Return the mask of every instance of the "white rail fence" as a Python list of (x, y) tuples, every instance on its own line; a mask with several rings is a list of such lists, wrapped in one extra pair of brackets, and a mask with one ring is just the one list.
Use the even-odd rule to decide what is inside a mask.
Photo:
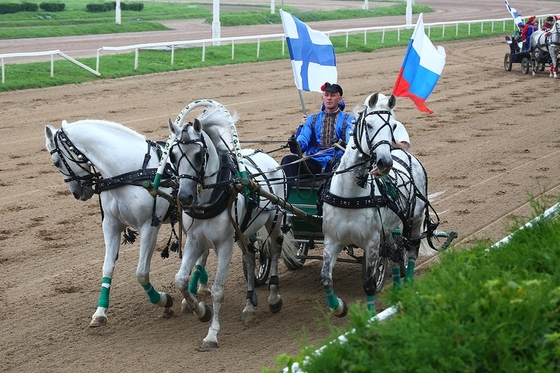
[(51, 50), (53, 51), (33, 52), (14, 53), (6, 54), (0, 54), (0, 59), (2, 80), (2, 84), (6, 83), (5, 82), (5, 58), (18, 57), (26, 57), (41, 56), (46, 55), (50, 56), (51, 62), (51, 66), (50, 75), (51, 79), (54, 75), (54, 56), (57, 55), (73, 63), (97, 76), (101, 76), (101, 74), (97, 71), (69, 56), (59, 50)]
[[(58, 55), (96, 75), (101, 77), (100, 68), (101, 52), (106, 51), (120, 52), (135, 51), (134, 69), (138, 69), (139, 54), (141, 50), (166, 48), (171, 50), (170, 64), (174, 65), (175, 50), (190, 47), (202, 47), (201, 59), (204, 63), (206, 56), (206, 45), (212, 45), (231, 44), (231, 59), (235, 60), (235, 44), (241, 42), (257, 42), (256, 55), (258, 59), (260, 55), (260, 47), (261, 41), (282, 40), (281, 54), (285, 55), (285, 34), (281, 34), (275, 34), (208, 39), (139, 44), (123, 46), (104, 46), (98, 49), (95, 70), (87, 66), (58, 50), (33, 52), (0, 54), (0, 58), (2, 74), (2, 84), (5, 84), (5, 59), (17, 57), (50, 56), (51, 62), (51, 77), (54, 77), (54, 56)], [(453, 29), (457, 37), (460, 25), (468, 25), (468, 32), (470, 36), (472, 27), (480, 26), (480, 32), (484, 32), (485, 24), (490, 23), (491, 32), (495, 32), (496, 27), (500, 27), (502, 32), (506, 32), (506, 25), (512, 18), (505, 18), (501, 19), (493, 19), (466, 21), (461, 21), (430, 23), (424, 25), (430, 38), (432, 28), (441, 28), (441, 37), (445, 38), (445, 32)], [(381, 32), (381, 43), (385, 43), (385, 33), (391, 31), (397, 31), (397, 41), (401, 40), (401, 31), (410, 29), (412, 25), (398, 25), (394, 26), (382, 26), (333, 30), (324, 32), (327, 36), (346, 35), (346, 41), (345, 46), (348, 47), (350, 35), (364, 33), (364, 45), (367, 45), (367, 37), (370, 32)], [(547, 15), (538, 15), (538, 19), (543, 20)]]
[[(208, 39), (142, 44), (114, 47), (105, 46), (98, 49), (97, 56), (96, 69), (99, 70), (100, 56), (102, 51), (135, 51), (134, 69), (138, 69), (139, 52), (144, 49), (150, 49), (167, 48), (171, 50), (171, 57), (170, 64), (174, 65), (174, 53), (176, 49), (192, 47), (202, 47), (201, 61), (205, 62), (206, 45), (213, 45), (217, 40), (219, 44), (231, 44), (231, 59), (235, 60), (235, 44), (240, 41), (247, 42), (257, 42), (256, 57), (258, 58), (260, 54), (260, 43), (264, 40), (282, 40), (281, 54), (285, 55), (285, 34), (275, 34), (234, 37), (215, 39)], [(484, 32), (484, 27), (485, 23), (491, 23), (491, 32), (494, 32), (497, 25), (501, 24), (502, 31), (506, 32), (506, 24), (512, 18), (505, 18), (501, 19), (494, 19), (467, 21), (441, 22), (437, 23), (425, 24), (429, 38), (431, 32), (431, 28), (437, 27), (441, 27), (441, 38), (445, 37), (446, 30), (454, 29), (456, 37), (459, 32), (459, 25), (468, 24), (468, 33), (470, 36), (472, 26), (480, 24), (480, 32)], [(349, 46), (349, 37), (356, 34), (363, 33), (364, 37), (364, 45), (367, 45), (367, 37), (368, 33), (375, 32), (381, 33), (381, 43), (385, 43), (385, 34), (389, 31), (397, 31), (397, 40), (401, 41), (401, 30), (411, 29), (411, 25), (398, 25), (394, 26), (377, 26), (373, 27), (332, 30), (323, 32), (328, 36), (346, 35), (345, 47)]]

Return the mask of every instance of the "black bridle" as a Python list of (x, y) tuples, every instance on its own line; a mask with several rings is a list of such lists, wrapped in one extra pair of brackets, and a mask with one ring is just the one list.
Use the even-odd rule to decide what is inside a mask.
[[(64, 182), (76, 181), (83, 187), (91, 187), (102, 178), (101, 174), (97, 171), (95, 167), (85, 154), (80, 151), (72, 142), (62, 128), (55, 133), (54, 140), (55, 148), (49, 152), (52, 155), (57, 152), (66, 170), (65, 172), (58, 164), (54, 164), (65, 177)], [(69, 162), (76, 164), (81, 169), (85, 171), (87, 175), (78, 176), (70, 166)]]
[[(142, 185), (143, 180), (144, 181), (153, 179), (157, 172), (157, 168), (147, 168), (151, 155), (151, 150), (155, 148), (159, 158), (161, 158), (161, 150), (155, 142), (146, 140), (147, 146), (147, 152), (145, 153), (142, 168), (140, 169), (109, 178), (104, 178), (87, 156), (74, 145), (62, 128), (55, 133), (54, 138), (55, 148), (49, 152), (51, 155), (55, 153), (59, 155), (60, 159), (64, 166), (65, 170), (58, 164), (54, 164), (65, 177), (63, 180), (67, 183), (74, 181), (78, 182), (82, 188), (94, 188), (94, 191), (97, 195), (103, 191), (116, 188), (123, 185)], [(70, 166), (70, 163), (74, 163), (87, 174), (78, 176)]]
[[(183, 128), (180, 136), (176, 141), (174, 145), (178, 148), (181, 154), (179, 158), (174, 160), (176, 163), (177, 170), (179, 170), (179, 164), (184, 158), (195, 171), (196, 177), (188, 174), (179, 174), (178, 179), (189, 179), (199, 184), (204, 188), (204, 179), (206, 177), (206, 168), (209, 157), (208, 147), (201, 131), (200, 138), (198, 138), (183, 140), (184, 135), (188, 135), (188, 128), (194, 125), (191, 123), (187, 123)], [(201, 148), (197, 153), (198, 161), (201, 165), (198, 170), (191, 159), (187, 156), (186, 151), (178, 144), (188, 146), (195, 145)]]
[[(373, 142), (381, 130), (387, 126), (391, 129), (391, 137), (394, 143), (393, 133), (395, 126), (391, 126), (390, 122), (392, 114), (389, 110), (377, 110), (366, 113), (367, 109), (360, 111), (360, 112), (356, 121), (356, 126), (353, 133), (354, 139), (354, 144), (359, 151), (365, 156), (375, 160), (376, 156), (375, 150), (382, 145), (387, 145), (392, 146), (392, 143), (386, 140), (381, 140), (374, 143)], [(372, 126), (365, 119), (371, 115), (377, 115), (384, 123), (380, 126), (371, 138), (367, 129), (367, 128)], [(360, 145), (360, 139), (365, 135), (368, 148), (368, 152), (365, 152)], [(388, 117), (383, 117), (384, 114)]]
[[(392, 115), (391, 111), (383, 110), (372, 111), (367, 113), (367, 109), (361, 111), (356, 121), (356, 126), (353, 133), (354, 140), (354, 144), (361, 154), (366, 157), (368, 166), (369, 167), (376, 163), (377, 159), (376, 153), (376, 149), (383, 144), (391, 146), (394, 141), (393, 132), (396, 125), (391, 126), (390, 121)], [(371, 115), (376, 115), (384, 121), (384, 124), (379, 127), (371, 138), (368, 129), (371, 125), (367, 123), (366, 118)], [(375, 139), (381, 130), (388, 125), (391, 131), (392, 142), (385, 140), (381, 140), (374, 143)], [(366, 153), (360, 144), (360, 139), (365, 135), (368, 148)]]

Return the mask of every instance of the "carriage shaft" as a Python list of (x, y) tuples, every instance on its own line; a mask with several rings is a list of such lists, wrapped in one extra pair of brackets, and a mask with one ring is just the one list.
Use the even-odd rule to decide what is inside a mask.
[(294, 206), (282, 198), (265, 190), (262, 189), (261, 186), (256, 183), (252, 180), (247, 178), (240, 178), (241, 185), (237, 184), (234, 186), (238, 192), (243, 192), (243, 187), (248, 188), (251, 192), (255, 192), (261, 196), (267, 199), (272, 203), (281, 207), (289, 211), (298, 217), (304, 219), (317, 227), (322, 228), (322, 219), (313, 215), (309, 214), (302, 210)]

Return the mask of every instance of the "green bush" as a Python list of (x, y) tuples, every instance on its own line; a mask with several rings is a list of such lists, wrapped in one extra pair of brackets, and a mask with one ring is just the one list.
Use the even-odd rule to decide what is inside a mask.
[[(144, 6), (144, 4), (142, 3), (131, 3), (129, 4), (125, 3), (121, 3), (121, 10), (140, 11), (142, 11)], [(116, 8), (116, 4), (115, 2), (115, 6)]]
[(25, 3), (8, 3), (0, 4), (0, 14), (8, 14), (20, 12), (37, 12), (39, 8), (37, 4), (33, 3), (27, 3), (23, 2)]
[(27, 12), (36, 12), (39, 10), (39, 6), (35, 3), (30, 3), (24, 2), (20, 5), (22, 5), (23, 9), (22, 11)]
[(39, 5), (40, 9), (41, 9), (48, 12), (60, 12), (64, 10), (65, 6), (65, 4), (63, 3), (48, 3), (44, 2)]
[(94, 12), (92, 13), (99, 12), (106, 12), (111, 11), (115, 9), (115, 5), (110, 3), (106, 3), (102, 4), (87, 4), (86, 7), (87, 12)]
[[(112, 11), (116, 9), (116, 2), (108, 2), (110, 3), (96, 4), (88, 4), (86, 7), (88, 12), (105, 12)], [(128, 4), (123, 2), (120, 3), (121, 10), (142, 11), (144, 6), (142, 3), (132, 3)]]

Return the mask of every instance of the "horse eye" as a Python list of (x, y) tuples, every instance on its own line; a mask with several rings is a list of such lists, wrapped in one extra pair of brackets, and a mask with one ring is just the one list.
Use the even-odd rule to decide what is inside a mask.
[(59, 168), (60, 164), (60, 161), (56, 161), (52, 164), (57, 168)]

